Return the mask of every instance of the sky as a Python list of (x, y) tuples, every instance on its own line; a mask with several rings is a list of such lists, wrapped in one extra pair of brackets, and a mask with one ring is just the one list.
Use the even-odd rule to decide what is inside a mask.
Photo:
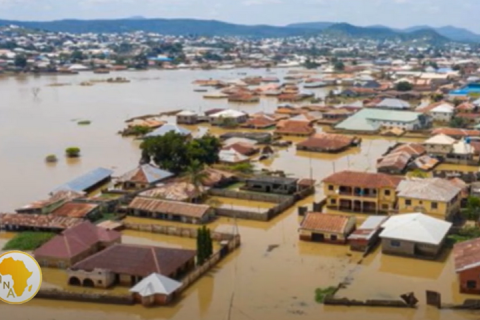
[(45, 21), (71, 18), (78, 19), (111, 19), (141, 16), (148, 18), (185, 18), (210, 19), (242, 24), (258, 24), (285, 25), (290, 23), (322, 21), (335, 22), (345, 22), (361, 26), (382, 24), (390, 27), (401, 28), (417, 25), (429, 25), (435, 27), (450, 25), (461, 27), (480, 33), (480, 25), (477, 21), (480, 4), (480, 0), (0, 0), (0, 19)]

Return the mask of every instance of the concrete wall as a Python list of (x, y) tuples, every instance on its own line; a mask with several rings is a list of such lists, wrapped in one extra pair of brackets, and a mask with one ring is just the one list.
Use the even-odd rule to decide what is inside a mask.
[[(445, 202), (434, 202), (438, 205), (436, 209), (432, 209), (432, 201), (400, 197), (398, 200), (398, 208), (399, 212), (412, 212), (419, 211), (418, 208), (423, 208), (423, 212), (427, 214), (433, 215), (438, 218), (443, 220), (451, 217), (451, 216), (459, 211), (460, 207), (461, 198), (459, 196), (454, 203), (450, 205)], [(410, 200), (410, 205), (405, 204), (407, 200)]]
[(397, 247), (392, 245), (392, 241), (397, 241), (392, 239), (382, 238), (382, 253), (389, 254), (414, 257), (419, 258), (435, 258), (438, 254), (443, 246), (443, 242), (439, 245), (434, 245), (420, 244), (412, 242), (406, 241), (398, 241), (401, 245)]
[(86, 293), (72, 292), (54, 289), (40, 289), (34, 299), (49, 299), (59, 301), (59, 300), (68, 301), (87, 302), (92, 303), (96, 303), (100, 302), (104, 304), (127, 305), (133, 305), (134, 301), (131, 295), (118, 295), (103, 293), (99, 294), (95, 293)]
[[(480, 266), (475, 268), (463, 271), (459, 274), (460, 290), (460, 292), (464, 293), (473, 294), (480, 294)], [(466, 284), (470, 281), (475, 281), (475, 287), (470, 287)]]
[(213, 196), (238, 199), (264, 202), (273, 203), (278, 203), (283, 202), (287, 198), (288, 200), (289, 196), (285, 196), (272, 194), (263, 193), (255, 193), (241, 192), (233, 190), (223, 189), (211, 189), (207, 192)]

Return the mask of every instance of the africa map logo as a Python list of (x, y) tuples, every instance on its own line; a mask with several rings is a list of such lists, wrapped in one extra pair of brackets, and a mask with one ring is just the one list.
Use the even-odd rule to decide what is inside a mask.
[(0, 300), (10, 304), (20, 304), (30, 301), (38, 292), (42, 282), (42, 274), (40, 266), (34, 258), (28, 254), (20, 251), (9, 251), (0, 255)]

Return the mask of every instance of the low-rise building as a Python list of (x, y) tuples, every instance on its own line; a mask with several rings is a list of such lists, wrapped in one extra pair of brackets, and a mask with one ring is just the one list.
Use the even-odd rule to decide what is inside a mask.
[(336, 153), (344, 151), (351, 147), (357, 146), (361, 140), (355, 137), (337, 134), (320, 133), (312, 136), (308, 138), (308, 139), (297, 144), (297, 150), (317, 152)]
[(205, 187), (201, 186), (197, 186), (187, 181), (173, 181), (171, 182), (157, 185), (155, 188), (144, 191), (139, 194), (140, 196), (145, 197), (167, 200), (174, 201), (196, 203), (200, 202), (203, 197), (206, 193)]
[(113, 230), (109, 230), (96, 226), (89, 222), (83, 222), (64, 231), (50, 240), (34, 251), (33, 255), (40, 265), (44, 267), (49, 267), (65, 269), (95, 253), (100, 251), (116, 243), (121, 243), (121, 233)]
[(188, 110), (184, 110), (176, 114), (176, 123), (178, 124), (182, 124), (193, 125), (198, 123), (199, 121), (199, 116), (196, 112)]
[(411, 213), (409, 214), (401, 214), (390, 217), (382, 226), (383, 230), (380, 234), (382, 242), (382, 253), (419, 258), (425, 258), (432, 259), (438, 256), (442, 248), (452, 225), (451, 223), (428, 216), (421, 213)]
[(350, 245), (350, 249), (353, 251), (358, 251), (365, 252), (369, 250), (373, 249), (378, 242), (380, 232), (382, 231), (381, 226), (388, 218), (384, 216), (370, 216), (348, 237), (348, 241)]
[(352, 171), (347, 170), (332, 174), (323, 180), (324, 188), (324, 193), (327, 197), (326, 202), (326, 206), (332, 209), (365, 213), (377, 213), (388, 212), (394, 209), (396, 204), (396, 189), (402, 178), (380, 173), (372, 173)]
[(299, 231), (301, 240), (307, 241), (332, 243), (339, 244), (345, 244), (349, 235), (355, 230), (356, 218), (353, 216), (322, 213), (311, 212), (306, 214), (301, 224)]
[(480, 239), (478, 238), (455, 244), (453, 251), (455, 271), (458, 275), (459, 280), (460, 292), (468, 294), (480, 294)]
[(287, 136), (310, 136), (315, 133), (315, 129), (312, 124), (306, 121), (282, 120), (277, 123), (276, 131), (274, 131), (275, 135), (280, 136), (284, 135)]
[(174, 174), (165, 170), (156, 167), (150, 164), (143, 164), (132, 170), (126, 173), (117, 179), (117, 184), (121, 185), (123, 189), (143, 189), (170, 178), (174, 176)]
[(78, 218), (82, 219), (95, 220), (99, 216), (101, 208), (98, 204), (83, 202), (66, 202), (52, 212), (52, 215), (61, 217)]
[(238, 125), (244, 123), (248, 120), (248, 115), (245, 113), (240, 111), (227, 109), (229, 110), (224, 110), (213, 114), (209, 116), (209, 121), (211, 125), (217, 125), (221, 126), (226, 124), (227, 122), (232, 124)]
[(140, 303), (144, 306), (163, 305), (167, 305), (176, 298), (178, 290), (182, 287), (182, 283), (157, 273), (154, 273), (143, 279), (132, 288), (130, 290), (133, 296), (134, 301)]
[(445, 220), (451, 220), (460, 209), (462, 189), (455, 184), (448, 180), (437, 178), (427, 178), (425, 179), (414, 179), (401, 181), (397, 188), (398, 208), (399, 212), (421, 212), (429, 214)]
[(201, 204), (196, 204), (181, 202), (150, 198), (142, 197), (137, 197), (129, 204), (128, 208), (131, 214), (138, 216), (164, 220), (177, 221), (196, 224), (205, 223), (212, 219), (214, 215), (214, 210), (210, 206)]
[(242, 188), (249, 191), (281, 194), (290, 195), (295, 193), (298, 189), (297, 183), (299, 179), (293, 178), (278, 177), (268, 176), (260, 176), (251, 178), (245, 180), (245, 186)]

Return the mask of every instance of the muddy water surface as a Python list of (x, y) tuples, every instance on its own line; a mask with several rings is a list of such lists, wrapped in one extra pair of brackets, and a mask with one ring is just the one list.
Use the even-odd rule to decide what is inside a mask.
[[(358, 265), (361, 257), (356, 253), (350, 253), (347, 247), (299, 242), (297, 233), (299, 221), (295, 207), (268, 223), (223, 219), (216, 220), (211, 227), (223, 231), (238, 230), (242, 237), (243, 246), (185, 292), (183, 299), (171, 307), (150, 309), (92, 304), (34, 300), (23, 306), (0, 305), (0, 314), (8, 320), (87, 319), (137, 320), (144, 319), (200, 319), (223, 320), (228, 318), (229, 309), (233, 320), (256, 319), (336, 319), (340, 320), (355, 319), (381, 320), (388, 319), (422, 319), (445, 320), (478, 319), (480, 314), (465, 312), (440, 311), (425, 306), (424, 291), (432, 288), (441, 292), (446, 302), (460, 302), (465, 296), (459, 296), (450, 255), (442, 262), (427, 262), (381, 255), (378, 250)], [(192, 80), (210, 78), (238, 78), (237, 71), (191, 71), (126, 73), (118, 74), (133, 80), (127, 84), (113, 84), (99, 83), (89, 87), (78, 86), (80, 82), (95, 78), (100, 79), (106, 77), (89, 73), (76, 76), (7, 78), (0, 79), (0, 177), (0, 211), (10, 211), (32, 200), (44, 198), (52, 188), (98, 166), (113, 168), (117, 175), (134, 167), (139, 159), (138, 142), (114, 134), (124, 127), (124, 120), (133, 116), (177, 109), (203, 110), (229, 106), (225, 100), (203, 100), (200, 93), (193, 92)], [(261, 166), (319, 180), (332, 172), (347, 169), (374, 171), (376, 159), (399, 139), (374, 139), (365, 137), (362, 146), (338, 155), (324, 155), (306, 152), (297, 152), (294, 147), (281, 149), (275, 158), (261, 163)], [(351, 283), (338, 294), (353, 298), (397, 297), (405, 292), (414, 291), (422, 304), (418, 310), (410, 310), (325, 307), (314, 302), (314, 292), (317, 287), (333, 286), (346, 279)], [(188, 247), (192, 248), (192, 240), (181, 240), (135, 232), (125, 232), (125, 242)], [(276, 106), (275, 99), (263, 99), (259, 105), (229, 105), (237, 110), (272, 112)], [(71, 145), (82, 148), (82, 158), (69, 163), (63, 157), (63, 150)], [(57, 270), (46, 270), (45, 279), (53, 285), (61, 286), (66, 282)], [(46, 165), (42, 160), (49, 153), (55, 153), (61, 159), (56, 165)], [(90, 126), (78, 126), (73, 119), (84, 119), (93, 121)], [(48, 87), (53, 82), (68, 82), (73, 85), (61, 87)], [(10, 238), (12, 234), (0, 233), (0, 246)], [(229, 200), (227, 205), (245, 207), (248, 203)], [(41, 91), (36, 100), (31, 93), (32, 87), (40, 87)], [(128, 218), (132, 222), (147, 222), (152, 220)], [(319, 199), (323, 196), (320, 187), (314, 198)], [(313, 196), (302, 204), (311, 204)], [(263, 71), (244, 71), (259, 73)]]

